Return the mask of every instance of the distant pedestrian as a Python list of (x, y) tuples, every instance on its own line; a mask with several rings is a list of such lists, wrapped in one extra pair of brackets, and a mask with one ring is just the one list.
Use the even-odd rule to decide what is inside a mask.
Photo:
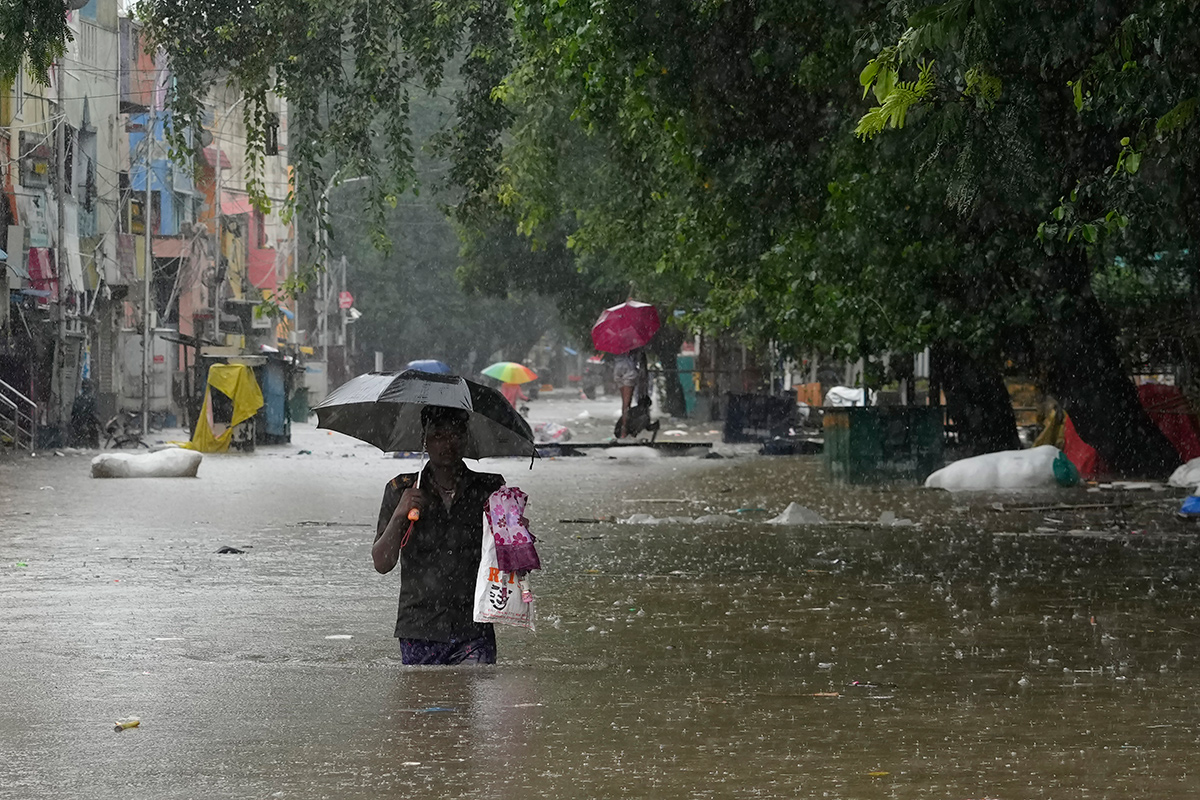
[(516, 408), (519, 400), (527, 401), (531, 399), (523, 390), (520, 384), (514, 383), (501, 383), (500, 393)]
[(73, 446), (98, 449), (100, 445), (99, 435), (101, 426), (97, 414), (97, 399), (92, 381), (85, 379), (80, 383), (80, 392), (72, 404), (71, 417), (71, 440)]
[(619, 439), (633, 435), (630, 424), (630, 413), (636, 393), (639, 398), (649, 399), (649, 390), (648, 369), (646, 355), (641, 347), (616, 356), (613, 363), (613, 378), (621, 394), (622, 406)]

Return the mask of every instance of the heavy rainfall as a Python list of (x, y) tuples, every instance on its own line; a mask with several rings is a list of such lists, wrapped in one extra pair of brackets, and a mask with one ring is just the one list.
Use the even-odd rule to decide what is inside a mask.
[(1198, 38), (1193, 3), (870, 0), (380, 2), (26, 0), (0, 9), (0, 529), (0, 798), (538, 798), (1190, 798), (1200, 791), (1200, 344)]

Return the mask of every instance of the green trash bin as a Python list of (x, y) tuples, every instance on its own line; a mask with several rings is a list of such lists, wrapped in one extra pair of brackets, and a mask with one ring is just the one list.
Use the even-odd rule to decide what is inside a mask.
[(930, 474), (943, 466), (943, 409), (939, 406), (876, 406), (872, 407), (844, 407), (824, 409), (824, 455), (831, 480), (838, 483), (863, 484), (896, 481), (923, 481)]
[(293, 391), (289, 405), (290, 420), (294, 423), (302, 423), (307, 422), (310, 412), (308, 397), (309, 391), (307, 387), (296, 387)]

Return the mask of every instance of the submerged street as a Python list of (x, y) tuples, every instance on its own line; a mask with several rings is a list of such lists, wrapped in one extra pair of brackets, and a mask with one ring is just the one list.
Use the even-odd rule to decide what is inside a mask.
[[(257, 798), (475, 797), (1192, 798), (1200, 782), (1198, 546), (1194, 529), (1171, 518), (1175, 496), (1130, 493), (1134, 506), (1070, 512), (1023, 511), (1018, 508), (1115, 501), (1113, 494), (1072, 491), (967, 497), (917, 488), (830, 488), (819, 457), (768, 458), (715, 445), (727, 457), (663, 456), (643, 447), (593, 452), (583, 457), (483, 462), (527, 492), (545, 569), (533, 576), (539, 616), (536, 634), (499, 627), (499, 664), (481, 668), (403, 668), (392, 633), (399, 578), (375, 574), (369, 554), (383, 483), (417, 462), (391, 458), (345, 437), (297, 425), (291, 446), (261, 447), (252, 455), (206, 455), (197, 479), (93, 480), (87, 455), (0, 459), (0, 601), (6, 632), (0, 646), (0, 798), (250, 797)], [(573, 419), (587, 409), (597, 431), (612, 423), (612, 402), (552, 400), (533, 403), (531, 412)], [(827, 524), (790, 526), (765, 523), (794, 500), (825, 517)], [(114, 721), (137, 716), (141, 727), (116, 733)], [(670, 522), (620, 525), (635, 513)], [(901, 524), (879, 524), (889, 510)]]

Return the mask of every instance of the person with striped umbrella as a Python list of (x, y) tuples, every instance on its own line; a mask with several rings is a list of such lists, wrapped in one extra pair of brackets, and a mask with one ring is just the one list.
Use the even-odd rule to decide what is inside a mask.
[(532, 370), (522, 364), (515, 362), (497, 362), (482, 370), (481, 374), (501, 382), (500, 391), (515, 409), (518, 400), (529, 400), (528, 396), (524, 395), (520, 385), (536, 380), (538, 376)]

